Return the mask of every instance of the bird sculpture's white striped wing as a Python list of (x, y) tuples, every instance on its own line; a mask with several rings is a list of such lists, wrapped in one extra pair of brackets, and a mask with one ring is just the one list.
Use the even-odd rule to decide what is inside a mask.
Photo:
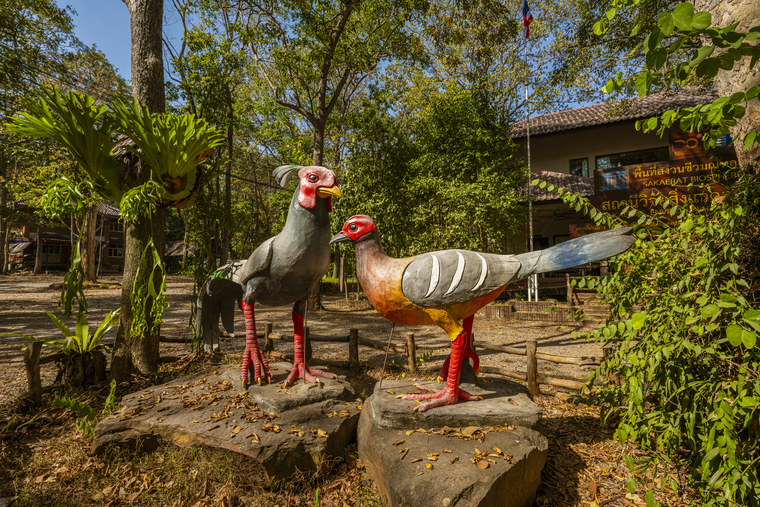
[(446, 250), (420, 255), (409, 264), (404, 271), (401, 288), (405, 297), (415, 305), (425, 307), (447, 304), (463, 303), (489, 293), (510, 282), (520, 270), (521, 263), (513, 256), (482, 253), (460, 250)]

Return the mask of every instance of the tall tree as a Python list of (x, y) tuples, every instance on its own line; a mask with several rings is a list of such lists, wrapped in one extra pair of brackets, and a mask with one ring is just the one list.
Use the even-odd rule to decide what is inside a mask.
[[(120, 310), (120, 324), (114, 348), (111, 370), (113, 377), (118, 380), (127, 379), (135, 371), (146, 373), (157, 371), (159, 363), (159, 343), (160, 327), (154, 326), (151, 315), (145, 315), (148, 321), (147, 330), (134, 336), (130, 328), (134, 316), (131, 298), (134, 280), (138, 274), (142, 254), (152, 237), (159, 255), (163, 258), (164, 244), (164, 225), (165, 209), (159, 206), (151, 218), (143, 216), (137, 223), (127, 225), (125, 233), (126, 238), (123, 279)], [(162, 45), (163, 0), (123, 0), (130, 12), (132, 95), (144, 104), (150, 113), (163, 113), (165, 109), (164, 75)], [(146, 287), (149, 274), (144, 271), (139, 275), (144, 277)], [(143, 181), (136, 181), (138, 185), (147, 182), (147, 174), (143, 173)]]
[[(311, 164), (324, 165), (329, 122), (336, 109), (346, 112), (346, 105), (350, 104), (378, 67), (392, 59), (404, 60), (416, 55), (420, 48), (419, 42), (408, 29), (408, 23), (424, 11), (425, 2), (417, 0), (329, 0), (316, 3), (304, 0), (285, 2), (250, 0), (240, 0), (240, 5), (251, 12), (249, 24), (244, 28), (250, 36), (249, 47), (255, 61), (254, 71), (263, 82), (269, 97), (279, 105), (296, 113), (308, 128), (312, 141)], [(309, 294), (309, 309), (318, 309), (321, 304), (318, 284)]]

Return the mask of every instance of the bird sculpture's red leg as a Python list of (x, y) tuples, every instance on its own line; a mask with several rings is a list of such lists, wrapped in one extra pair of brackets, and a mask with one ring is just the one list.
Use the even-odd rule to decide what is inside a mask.
[(444, 405), (453, 404), (457, 402), (459, 398), (469, 401), (477, 401), (478, 397), (469, 394), (459, 388), (459, 380), (464, 349), (467, 338), (465, 330), (452, 343), (451, 359), (445, 387), (441, 390), (436, 389), (432, 389), (422, 385), (415, 386), (420, 390), (430, 392), (426, 394), (405, 395), (402, 399), (411, 400), (430, 400), (419, 407), (418, 411), (423, 412), (432, 408)]
[[(478, 374), (479, 368), (479, 357), (471, 347), (472, 339), (472, 328), (474, 319), (474, 315), (472, 315), (463, 319), (463, 326), (465, 334), (467, 338), (465, 342), (463, 353), (463, 360), (473, 359), (473, 368), (476, 375)], [(440, 374), (440, 378), (445, 379), (447, 376), (451, 358), (451, 353), (446, 359), (444, 363)]]
[(304, 380), (312, 383), (317, 381), (315, 377), (321, 377), (334, 379), (335, 375), (312, 368), (306, 363), (305, 359), (303, 335), (304, 327), (304, 316), (299, 314), (294, 311), (292, 315), (294, 326), (294, 356), (293, 367), (284, 384), (286, 387), (292, 385), (300, 378), (304, 378)]
[(255, 328), (254, 307), (243, 300), (242, 305), (245, 318), (246, 334), (246, 346), (243, 357), (241, 376), (244, 389), (248, 387), (249, 366), (252, 363), (254, 367), (254, 376), (253, 381), (261, 385), (262, 372), (264, 378), (271, 383), (271, 377), (268, 364), (262, 352), (259, 347)]

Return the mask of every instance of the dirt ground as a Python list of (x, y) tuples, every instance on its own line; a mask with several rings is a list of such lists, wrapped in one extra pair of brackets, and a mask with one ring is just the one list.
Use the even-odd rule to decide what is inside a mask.
[[(375, 489), (358, 459), (349, 459), (323, 478), (302, 483), (298, 494), (279, 490), (251, 492), (199, 464), (197, 456), (190, 461), (193, 474), (206, 474), (205, 485), (181, 485), (166, 469), (167, 461), (188, 459), (169, 451), (159, 458), (115, 457), (93, 458), (88, 455), (89, 439), (72, 431), (73, 418), (69, 412), (47, 408), (35, 413), (23, 402), (26, 385), (21, 348), (29, 340), (0, 335), (0, 506), (13, 504), (9, 500), (16, 498), (19, 505), (40, 505), (32, 500), (38, 495), (48, 498), (68, 498), (54, 503), (64, 505), (288, 505), (316, 505), (315, 490), (321, 489), (321, 505), (379, 505)], [(544, 428), (550, 443), (549, 455), (535, 506), (641, 506), (643, 495), (629, 494), (625, 484), (630, 475), (623, 460), (624, 448), (612, 438), (614, 429), (600, 423), (598, 408), (567, 402), (567, 393), (542, 385), (542, 392), (535, 400), (544, 411)], [(45, 311), (56, 314), (62, 274), (37, 276), (25, 275), (0, 276), (0, 333), (18, 333), (42, 337), (54, 337), (57, 330)], [(527, 338), (538, 338), (540, 351), (569, 356), (602, 355), (599, 346), (572, 335), (590, 330), (589, 326), (523, 322), (475, 318), (475, 340), (523, 348)], [(169, 308), (166, 312), (161, 334), (173, 342), (161, 342), (161, 356), (179, 360), (161, 368), (165, 376), (185, 369), (191, 349), (188, 323), (192, 299), (192, 281), (172, 275), (167, 282)], [(358, 329), (361, 337), (387, 342), (392, 325), (372, 310), (350, 311), (337, 309), (337, 297), (324, 297), (325, 311), (308, 313), (307, 322), (314, 334), (347, 334), (350, 328)], [(111, 310), (119, 307), (120, 277), (108, 276), (86, 291), (91, 326), (96, 325)], [(383, 352), (361, 346), (360, 361), (365, 367), (355, 384), (364, 398), (382, 373)], [(151, 488), (134, 491), (125, 486), (130, 473), (139, 474), (152, 467), (160, 471), (164, 481), (158, 489), (179, 492), (179, 501), (151, 493)], [(235, 327), (238, 335), (221, 339), (221, 353), (209, 358), (194, 356), (193, 361), (236, 362), (244, 347), (242, 314), (237, 312)], [(265, 321), (273, 323), (275, 333), (292, 334), (291, 308), (256, 307), (256, 320), (261, 332)], [(444, 333), (435, 326), (395, 327), (393, 342), (403, 347), (406, 332), (414, 332), (417, 344), (446, 342)], [(525, 357), (480, 351), (481, 364), (525, 372)], [(539, 361), (540, 374), (582, 380), (589, 374), (585, 368)], [(315, 359), (348, 360), (347, 344), (312, 343)], [(662, 491), (659, 500), (667, 500), (670, 505), (682, 505), (681, 492)], [(105, 399), (102, 389), (96, 393), (82, 393), (81, 398), (96, 407)], [(276, 353), (292, 354), (292, 341), (275, 341)], [(54, 365), (43, 366), (43, 385), (52, 383), (55, 375)], [(425, 362), (441, 362), (449, 352), (447, 347), (436, 350)], [(391, 353), (387, 361), (405, 364), (407, 357)], [(81, 473), (80, 479), (71, 479), (74, 465), (91, 471)], [(120, 386), (120, 395), (140, 386)], [(112, 344), (116, 332), (110, 331), (105, 343)], [(137, 379), (141, 386), (159, 380)], [(400, 370), (386, 372), (386, 378), (399, 375)], [(25, 427), (24, 420), (38, 422)], [(660, 481), (650, 477), (645, 482)]]

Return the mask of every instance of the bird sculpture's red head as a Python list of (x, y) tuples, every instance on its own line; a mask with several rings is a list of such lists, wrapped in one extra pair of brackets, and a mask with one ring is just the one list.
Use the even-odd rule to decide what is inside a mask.
[(368, 233), (376, 229), (376, 226), (372, 219), (368, 216), (362, 215), (352, 216), (348, 221), (346, 221), (341, 231), (332, 238), (330, 242), (331, 244), (339, 242), (350, 241), (355, 242)]
[(298, 198), (298, 202), (303, 208), (312, 209), (316, 204), (316, 195), (327, 199), (327, 210), (332, 212), (332, 207), (331, 200), (332, 196), (339, 197), (341, 196), (340, 190), (338, 189), (334, 173), (328, 169), (318, 166), (307, 166), (302, 168), (297, 172), (300, 183), (300, 192)]

